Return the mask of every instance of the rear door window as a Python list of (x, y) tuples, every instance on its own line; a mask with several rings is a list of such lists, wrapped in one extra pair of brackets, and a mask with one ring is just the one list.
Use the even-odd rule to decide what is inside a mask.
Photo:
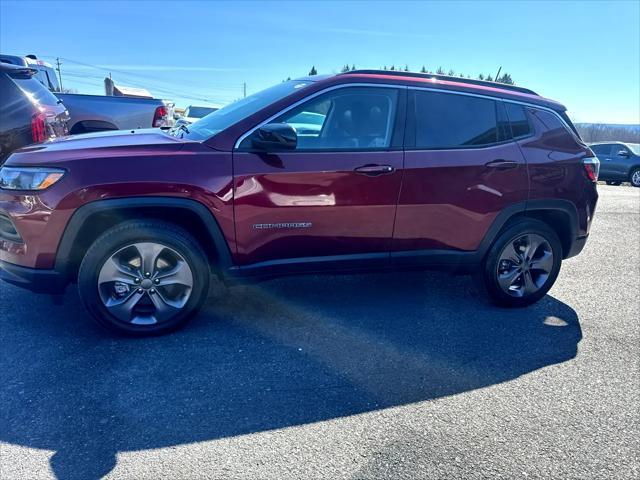
[(612, 147), (612, 145), (610, 144), (600, 144), (596, 145), (593, 145), (590, 147), (595, 154), (597, 155), (606, 156), (610, 155)]
[(501, 113), (498, 109), (500, 103), (494, 100), (464, 95), (426, 91), (414, 91), (415, 117), (415, 147), (419, 149), (451, 149), (470, 148), (488, 146), (505, 140), (504, 128), (499, 127), (498, 122)]

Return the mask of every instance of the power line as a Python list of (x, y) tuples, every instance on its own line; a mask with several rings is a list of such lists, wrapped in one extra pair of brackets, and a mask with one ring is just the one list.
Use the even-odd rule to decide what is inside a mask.
[[(107, 72), (113, 72), (146, 80), (158, 81), (162, 83), (167, 83), (177, 87), (178, 84), (174, 82), (166, 82), (153, 77), (130, 72), (117, 69), (109, 68), (97, 65), (81, 62), (64, 57), (60, 57), (61, 59), (71, 63)], [(237, 91), (242, 88), (242, 84), (228, 83), (214, 83), (215, 87), (221, 89), (233, 89)], [(184, 83), (181, 80), (180, 85), (193, 86), (193, 84)], [(168, 65), (167, 70), (172, 69)]]
[[(228, 95), (230, 96), (216, 96), (214, 97), (206, 95), (200, 95), (200, 96), (181, 93), (158, 88), (152, 88), (154, 91), (171, 96), (192, 100), (210, 102), (215, 101), (212, 103), (219, 102), (221, 103), (234, 100), (238, 97)], [(95, 86), (101, 86), (102, 82), (99, 81), (95, 83), (86, 82), (87, 77), (101, 80), (102, 77), (65, 72), (66, 77), (72, 77), (74, 82), (86, 85)], [(128, 82), (134, 87), (145, 88), (145, 85), (138, 84), (137, 82)]]
[[(147, 76), (116, 69), (112, 69), (74, 60), (64, 57), (55, 57), (57, 64), (61, 65), (60, 59), (64, 60), (69, 63), (75, 64), (87, 67), (95, 70), (108, 72), (111, 77), (111, 72), (115, 72), (127, 77), (136, 77), (145, 81), (144, 85), (139, 83), (139, 81), (131, 81), (129, 78), (124, 81), (134, 87), (145, 88), (149, 88), (162, 94), (172, 96), (188, 99), (208, 102), (212, 101), (221, 103), (238, 99), (237, 95), (217, 95), (213, 96), (199, 92), (195, 92), (191, 94), (187, 94), (167, 89), (166, 87), (158, 86), (159, 83), (172, 88), (178, 87), (181, 91), (183, 87), (188, 85), (183, 82), (178, 83), (164, 81)], [(245, 83), (232, 85), (230, 84), (217, 84), (215, 90), (226, 90), (230, 92), (234, 91), (240, 93), (238, 90), (242, 89), (242, 95), (246, 97), (246, 81)], [(97, 76), (89, 74), (85, 72), (71, 73), (65, 70), (65, 75), (84, 79), (89, 77), (102, 79), (102, 76)], [(45, 58), (49, 57), (42, 55)]]

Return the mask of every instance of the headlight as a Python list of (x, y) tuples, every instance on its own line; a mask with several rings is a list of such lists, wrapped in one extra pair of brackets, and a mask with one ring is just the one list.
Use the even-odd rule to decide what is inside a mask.
[(65, 171), (60, 169), (53, 168), (33, 167), (2, 167), (0, 170), (0, 188), (12, 190), (26, 190), (31, 191), (44, 190), (59, 181), (64, 175)]

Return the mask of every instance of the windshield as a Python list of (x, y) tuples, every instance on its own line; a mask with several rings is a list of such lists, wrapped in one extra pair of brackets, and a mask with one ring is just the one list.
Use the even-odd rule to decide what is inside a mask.
[(198, 107), (192, 106), (187, 108), (185, 112), (185, 117), (196, 118), (202, 118), (207, 115), (218, 110), (218, 108), (210, 107)]
[(634, 143), (627, 143), (626, 145), (630, 148), (635, 155), (640, 155), (640, 144)]
[(195, 140), (204, 140), (214, 135), (280, 99), (285, 97), (297, 90), (312, 83), (308, 81), (288, 81), (276, 85), (223, 107), (188, 126), (188, 132), (182, 129), (176, 131), (175, 135)]

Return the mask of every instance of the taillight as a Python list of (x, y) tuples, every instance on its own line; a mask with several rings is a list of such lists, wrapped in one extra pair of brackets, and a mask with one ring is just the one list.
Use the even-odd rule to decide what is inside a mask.
[(583, 166), (588, 178), (593, 182), (597, 182), (599, 174), (600, 166), (600, 160), (596, 157), (588, 157), (583, 159)]
[(160, 106), (156, 108), (152, 124), (153, 127), (165, 127), (169, 126), (168, 117), (168, 109), (164, 106)]
[(47, 138), (46, 114), (44, 112), (40, 112), (33, 115), (31, 121), (31, 127), (32, 139), (34, 143), (44, 142)]

